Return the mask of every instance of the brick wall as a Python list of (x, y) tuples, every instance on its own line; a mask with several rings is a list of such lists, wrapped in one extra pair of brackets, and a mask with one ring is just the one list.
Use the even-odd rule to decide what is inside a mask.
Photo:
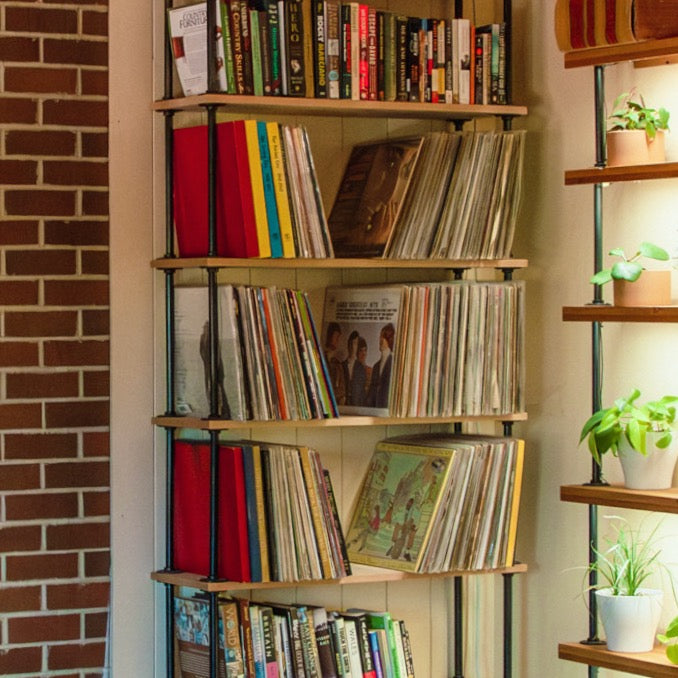
[(109, 406), (108, 285), (107, 0), (59, 1), (1, 0), (0, 5), (0, 675), (89, 677), (103, 675), (109, 594)]

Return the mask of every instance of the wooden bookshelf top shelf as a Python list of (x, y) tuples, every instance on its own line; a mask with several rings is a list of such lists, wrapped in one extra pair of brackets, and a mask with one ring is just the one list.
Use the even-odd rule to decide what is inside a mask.
[(560, 643), (558, 650), (559, 658), (599, 667), (614, 669), (636, 675), (649, 676), (657, 678), (678, 676), (678, 667), (669, 661), (662, 646), (655, 647), (651, 652), (643, 653), (630, 653), (612, 652), (607, 649), (606, 645), (589, 645), (581, 643)]
[(611, 64), (626, 61), (632, 61), (640, 65), (658, 65), (668, 63), (674, 63), (678, 58), (678, 38), (674, 37), (660, 40), (651, 40), (570, 51), (564, 54), (564, 62), (565, 68), (571, 68)]
[(153, 423), (158, 426), (169, 428), (182, 428), (200, 430), (239, 430), (253, 428), (277, 428), (284, 426), (296, 428), (315, 427), (348, 427), (423, 424), (427, 425), (438, 424), (482, 422), (511, 422), (524, 421), (528, 418), (525, 412), (500, 415), (487, 415), (448, 417), (399, 417), (385, 416), (381, 417), (373, 416), (343, 416), (327, 419), (297, 420), (272, 420), (268, 421), (254, 420), (239, 421), (229, 420), (215, 420), (192, 417), (173, 416), (158, 416), (153, 418)]
[(185, 572), (169, 573), (162, 571), (153, 572), (150, 577), (155, 581), (178, 586), (185, 586), (205, 591), (233, 591), (289, 588), (302, 586), (335, 585), (347, 585), (371, 583), (382, 583), (424, 578), (429, 579), (449, 578), (462, 575), (514, 574), (528, 572), (525, 564), (520, 563), (510, 567), (491, 570), (478, 570), (458, 571), (430, 574), (419, 574), (366, 566), (352, 565), (353, 575), (337, 579), (310, 580), (298, 582), (268, 582), (264, 583), (219, 581), (215, 582), (209, 582), (201, 575)]
[(565, 185), (575, 185), (646, 180), (673, 178), (678, 177), (678, 162), (664, 162), (644, 165), (607, 167), (603, 168), (593, 167), (582, 169), (569, 170), (565, 172)]
[(414, 260), (379, 258), (329, 258), (315, 259), (293, 258), (260, 259), (256, 258), (241, 259), (214, 257), (200, 257), (198, 258), (159, 258), (152, 261), (151, 266), (157, 269), (212, 268), (276, 268), (281, 269), (375, 269), (460, 269), (483, 268), (514, 269), (526, 268), (528, 263), (527, 259), (466, 259), (458, 260), (436, 259)]
[(213, 93), (174, 99), (160, 100), (154, 103), (153, 109), (159, 111), (197, 110), (208, 105), (218, 105), (229, 113), (277, 115), (315, 115), (320, 116), (404, 118), (455, 120), (497, 116), (523, 116), (528, 114), (526, 106), (504, 105), (482, 105), (440, 104), (409, 102), (362, 101), (287, 97), (265, 97), (234, 95), (219, 93)]
[(560, 488), (560, 500), (569, 502), (616, 507), (667, 513), (678, 513), (678, 487), (665, 490), (633, 490), (617, 485), (604, 486), (582, 485), (567, 485)]
[(562, 321), (576, 321), (591, 322), (595, 321), (622, 322), (649, 322), (653, 323), (666, 322), (678, 322), (678, 306), (632, 307), (625, 307), (603, 304), (591, 304), (580, 307), (574, 306), (567, 306), (562, 309)]

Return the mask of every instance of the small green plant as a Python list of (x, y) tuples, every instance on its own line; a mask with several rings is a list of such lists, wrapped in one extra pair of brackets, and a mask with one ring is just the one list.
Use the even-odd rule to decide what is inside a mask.
[(620, 248), (616, 248), (609, 251), (608, 255), (620, 257), (621, 261), (615, 262), (610, 268), (604, 269), (596, 273), (590, 280), (591, 283), (601, 285), (605, 284), (613, 279), (624, 280), (631, 282), (637, 281), (645, 267), (638, 260), (643, 257), (660, 261), (667, 261), (670, 257), (668, 252), (662, 248), (654, 244), (647, 242), (642, 242), (634, 255), (627, 257), (624, 251)]
[(657, 524), (646, 538), (642, 538), (639, 531), (632, 530), (624, 520), (615, 516), (612, 525), (616, 532), (616, 538), (608, 541), (608, 548), (602, 552), (594, 548), (596, 560), (590, 564), (589, 569), (598, 573), (603, 581), (594, 588), (610, 588), (613, 596), (633, 596), (639, 594), (639, 590), (647, 579), (657, 571), (660, 566), (658, 559), (660, 551), (654, 544), (654, 539), (658, 526)]
[(664, 108), (655, 109), (647, 107), (642, 95), (636, 94), (635, 89), (621, 94), (613, 102), (613, 111), (608, 117), (608, 131), (623, 130), (645, 130), (647, 137), (651, 140), (655, 138), (657, 130), (669, 130), (668, 124), (670, 113)]
[(666, 654), (668, 659), (674, 664), (678, 664), (678, 616), (675, 616), (669, 623), (664, 634), (658, 634), (657, 639), (662, 643), (666, 645)]
[(678, 402), (678, 396), (666, 395), (660, 399), (640, 404), (636, 403), (641, 394), (637, 387), (629, 396), (616, 399), (612, 406), (598, 410), (585, 422), (580, 435), (580, 443), (587, 437), (589, 450), (597, 463), (601, 463), (602, 455), (608, 451), (617, 456), (620, 441), (625, 437), (633, 449), (644, 455), (647, 454), (647, 432), (659, 432), (664, 433), (655, 441), (655, 445), (661, 449), (667, 448), (672, 441), (676, 414), (674, 403)]

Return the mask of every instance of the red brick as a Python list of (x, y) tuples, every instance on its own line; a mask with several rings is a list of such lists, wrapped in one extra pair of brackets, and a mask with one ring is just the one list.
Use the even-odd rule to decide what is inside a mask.
[(108, 158), (108, 134), (104, 132), (99, 133), (95, 132), (89, 133), (84, 131), (81, 136), (82, 155), (85, 157), (91, 157)]
[(39, 276), (54, 275), (75, 275), (76, 271), (76, 254), (74, 250), (45, 249), (41, 250), (10, 250), (5, 253), (7, 275)]
[(92, 274), (107, 275), (109, 271), (109, 255), (108, 251), (85, 250), (81, 254), (81, 266), (82, 274), (87, 275)]
[(76, 614), (58, 615), (47, 615), (43, 614), (30, 617), (24, 617), (10, 618), (8, 622), (8, 643), (30, 643), (54, 641), (76, 640), (80, 638), (80, 616)]
[(8, 156), (14, 154), (44, 156), (69, 156), (75, 153), (76, 136), (73, 132), (67, 131), (45, 130), (7, 130), (5, 145)]
[[(38, 524), (29, 526), (16, 526), (0, 528), (0, 552), (5, 553), (25, 551), (36, 551), (41, 549), (41, 528)], [(22, 495), (8, 495), (8, 498), (18, 496)], [(0, 595), (2, 592), (2, 587), (0, 587)], [(0, 604), (0, 610), (2, 609)]]
[(80, 488), (84, 487), (91, 488), (98, 487), (107, 488), (109, 484), (109, 462), (84, 461), (86, 462), (69, 462), (50, 464), (45, 465), (46, 488)]
[(61, 609), (59, 610), (96, 608), (107, 607), (109, 600), (109, 594), (110, 586), (108, 582), (94, 582), (85, 584), (47, 585), (47, 606), (49, 610)]
[(98, 306), (107, 306), (109, 301), (108, 294), (108, 281), (78, 280), (50, 280), (45, 282), (44, 296), (46, 305), (83, 306)]
[(109, 341), (86, 340), (82, 341), (50, 340), (44, 342), (44, 360), (46, 366), (81, 366), (108, 365), (109, 359)]
[(110, 407), (108, 401), (78, 401), (76, 402), (49, 402), (45, 404), (45, 411), (46, 427), (51, 428), (94, 427), (109, 426)]
[(9, 587), (5, 586), (0, 588), (0, 612), (6, 613), (11, 612), (39, 610), (41, 606), (41, 586), (23, 586)]
[(44, 459), (62, 459), (76, 457), (78, 453), (78, 436), (74, 433), (40, 433), (36, 434), (5, 434), (5, 459), (29, 459), (33, 460)]
[(108, 186), (108, 164), (103, 162), (91, 161), (49, 160), (43, 163), (45, 184), (83, 186)]
[(110, 514), (110, 495), (108, 491), (103, 492), (87, 492), (83, 493), (84, 511), (84, 515), (87, 517), (98, 516), (106, 516)]
[(109, 333), (109, 324), (110, 316), (108, 310), (82, 310), (82, 331), (85, 336), (107, 336)]
[(67, 125), (89, 127), (106, 127), (108, 123), (108, 105), (106, 101), (70, 100), (48, 100), (43, 103), (43, 124)]
[(6, 67), (5, 72), (5, 92), (64, 94), (75, 94), (77, 90), (77, 70), (65, 68)]
[(31, 281), (4, 281), (0, 280), (0, 305), (11, 306), (18, 305), (16, 306), (35, 305), (38, 301), (38, 292), (39, 290), (37, 282)]
[(10, 374), (6, 375), (6, 394), (9, 399), (39, 399), (69, 397), (77, 397), (79, 393), (79, 376), (76, 372), (27, 373)]
[(85, 638), (92, 638), (105, 637), (107, 632), (108, 615), (105, 611), (98, 613), (85, 614)]
[(74, 518), (78, 516), (78, 496), (76, 492), (67, 493), (45, 493), (35, 494), (31, 493), (11, 494), (6, 495), (6, 512), (8, 520), (29, 520), (55, 518)]
[(0, 245), (22, 245), (37, 244), (38, 240), (38, 222), (30, 220), (24, 220), (20, 221), (0, 221)]
[(31, 555), (6, 556), (6, 581), (26, 581), (52, 579), (70, 579), (78, 575), (78, 554), (74, 552), (61, 554), (55, 553)]
[(84, 386), (83, 395), (87, 397), (108, 396), (110, 391), (110, 382), (109, 373), (106, 371), (86, 371), (83, 375)]
[(6, 311), (5, 316), (5, 335), (9, 337), (40, 337), (63, 336), (74, 336), (77, 331), (77, 311), (38, 311), (16, 312)]
[(110, 453), (110, 436), (108, 432), (83, 432), (83, 455), (86, 457), (108, 457)]
[(108, 576), (110, 572), (110, 551), (94, 551), (85, 553), (85, 577), (95, 577)]
[(82, 28), (82, 32), (90, 35), (107, 36), (108, 32), (108, 16), (106, 12), (101, 12), (83, 11), (82, 18), (83, 27)]
[(0, 675), (5, 675), (22, 674), (26, 672), (39, 672), (42, 668), (42, 649), (39, 647), (25, 647), (5, 650), (0, 652)]
[(77, 14), (74, 10), (51, 9), (32, 7), (17, 7), (7, 6), (5, 10), (5, 29), (9, 31), (33, 33), (75, 33), (77, 29)]
[(108, 245), (108, 223), (104, 221), (47, 221), (45, 224), (45, 243), (49, 245), (62, 245), (85, 246)]
[(27, 123), (31, 124), (37, 122), (37, 101), (29, 99), (9, 98), (0, 96), (0, 123)]
[(39, 360), (38, 345), (37, 343), (4, 341), (0, 343), (0, 367), (37, 366)]
[(81, 71), (81, 93), (84, 95), (91, 95), (108, 96), (108, 70), (98, 70), (83, 68)]
[(75, 199), (76, 195), (74, 191), (49, 190), (32, 189), (34, 190), (8, 190), (5, 194), (5, 202), (7, 214), (11, 215), (42, 216), (69, 216), (74, 214), (76, 204)]
[(37, 179), (37, 164), (35, 161), (13, 160), (0, 160), (0, 174), (4, 185), (16, 185), (27, 184), (31, 185), (35, 183)]
[(0, 61), (5, 62), (35, 62), (39, 61), (39, 40), (34, 38), (11, 36), (0, 37)]
[(78, 668), (91, 668), (103, 666), (105, 651), (105, 643), (100, 643), (94, 642), (89, 644), (67, 645), (56, 645), (49, 648), (48, 663), (48, 667), (50, 671)]
[(110, 531), (108, 523), (81, 523), (69, 522), (68, 524), (47, 526), (47, 549), (57, 551), (90, 548), (101, 548), (108, 547), (110, 543)]
[(83, 191), (82, 202), (82, 210), (84, 215), (89, 216), (108, 216), (109, 212), (108, 191)]
[[(11, 491), (36, 489), (40, 488), (40, 466), (37, 464), (10, 464), (4, 463), (0, 465), (0, 491)], [(7, 407), (0, 404), (0, 408)]]
[[(33, 429), (40, 428), (42, 424), (42, 410), (40, 404), (0, 404), (0, 430), (5, 429)], [(0, 478), (0, 489), (4, 480)]]
[(43, 58), (45, 63), (54, 63), (101, 66), (106, 66), (108, 61), (108, 46), (106, 42), (97, 41), (45, 39), (43, 45)]

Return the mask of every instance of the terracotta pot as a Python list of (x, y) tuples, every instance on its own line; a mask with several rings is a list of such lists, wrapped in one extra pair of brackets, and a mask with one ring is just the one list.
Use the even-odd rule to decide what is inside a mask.
[(663, 306), (671, 304), (671, 270), (644, 270), (635, 282), (613, 279), (614, 302), (615, 306), (631, 307), (646, 306)]
[(644, 130), (617, 130), (607, 132), (607, 166), (619, 166), (638, 165), (665, 162), (665, 139), (663, 130), (658, 130), (653, 140), (649, 140)]
[(678, 460), (678, 438), (675, 434), (668, 448), (662, 449), (657, 447), (655, 442), (663, 433), (647, 432), (646, 447), (647, 455), (642, 454), (632, 448), (625, 436), (620, 441), (618, 453), (624, 476), (625, 486), (629, 489), (656, 490), (669, 489), (672, 485), (674, 469)]

